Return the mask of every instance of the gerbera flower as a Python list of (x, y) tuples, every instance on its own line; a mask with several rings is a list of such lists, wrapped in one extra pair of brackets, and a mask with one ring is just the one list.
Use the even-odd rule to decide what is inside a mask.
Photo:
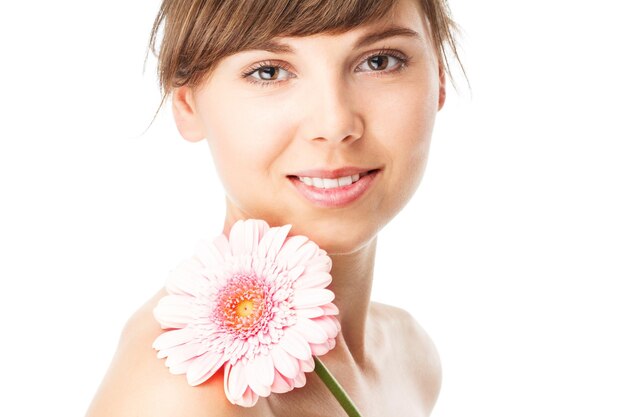
[(224, 366), (224, 390), (231, 403), (248, 407), (253, 406), (260, 396), (266, 397), (272, 392), (283, 393), (306, 384), (305, 372), (312, 372), (315, 366), (313, 356), (323, 355), (335, 346), (335, 339), (340, 329), (333, 293), (325, 288), (331, 281), (331, 260), (323, 250), (305, 236), (287, 236), (292, 226), (272, 227), (262, 220), (240, 220), (232, 226), (229, 236), (220, 235), (213, 242), (203, 241), (198, 244), (195, 256), (183, 262), (169, 274), (166, 286), (169, 295), (162, 298), (154, 310), (155, 317), (165, 331), (154, 341), (153, 346), (173, 374), (186, 374), (188, 383), (194, 386), (203, 383)]

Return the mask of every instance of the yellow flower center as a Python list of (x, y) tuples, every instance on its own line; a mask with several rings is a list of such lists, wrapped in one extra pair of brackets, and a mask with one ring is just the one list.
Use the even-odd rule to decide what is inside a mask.
[(252, 331), (262, 324), (263, 319), (266, 315), (266, 296), (263, 283), (260, 279), (253, 275), (245, 275), (234, 275), (226, 285), (222, 288), (218, 297), (217, 304), (214, 317), (215, 321), (228, 331), (239, 333), (243, 336), (245, 332)]
[(255, 310), (255, 306), (253, 301), (248, 299), (249, 300), (244, 300), (240, 302), (239, 303), (236, 308), (236, 314), (240, 317), (247, 317), (251, 315)]

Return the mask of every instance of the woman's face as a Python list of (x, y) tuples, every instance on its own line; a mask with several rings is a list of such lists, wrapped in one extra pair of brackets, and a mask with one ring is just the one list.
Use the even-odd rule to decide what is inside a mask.
[[(273, 39), (292, 48), (292, 53), (256, 49), (244, 51), (224, 58), (207, 81), (196, 89), (178, 88), (173, 95), (174, 114), (180, 132), (188, 140), (207, 139), (227, 196), (227, 224), (245, 218), (262, 218), (272, 225), (293, 224), (292, 233), (306, 235), (331, 254), (353, 252), (372, 240), (380, 229), (397, 214), (415, 192), (425, 168), (434, 120), (445, 99), (444, 80), (422, 14), (413, 0), (402, 0), (388, 21), (358, 28), (340, 35), (320, 35), (298, 38), (277, 38)], [(378, 39), (365, 37), (393, 26), (410, 29), (418, 35), (399, 35)]]

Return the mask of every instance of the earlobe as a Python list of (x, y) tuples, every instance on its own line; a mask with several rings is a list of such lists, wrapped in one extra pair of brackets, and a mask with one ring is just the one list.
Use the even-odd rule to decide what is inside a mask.
[(446, 98), (446, 76), (445, 71), (442, 65), (440, 65), (439, 68), (439, 93), (438, 106), (438, 110), (441, 110), (445, 102)]
[(205, 138), (201, 120), (197, 112), (193, 99), (192, 90), (186, 86), (182, 86), (173, 90), (172, 95), (172, 107), (174, 119), (179, 132), (183, 138), (194, 143)]

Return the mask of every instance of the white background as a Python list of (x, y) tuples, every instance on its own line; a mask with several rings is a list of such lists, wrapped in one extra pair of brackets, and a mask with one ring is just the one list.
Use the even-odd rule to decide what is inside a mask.
[[(454, 1), (450, 5), (465, 31), (462, 46), (473, 95), (458, 75), (459, 93), (450, 88), (447, 105), (439, 115), (426, 177), (413, 200), (380, 236), (374, 299), (409, 309), (435, 340), (442, 358), (445, 378), (434, 416), (626, 416), (626, 366), (626, 206), (625, 49), (626, 31), (616, 1)], [(223, 200), (206, 143), (191, 144), (179, 138), (167, 107), (143, 135), (159, 102), (152, 58), (142, 75), (143, 56), (158, 2), (113, 0), (101, 2), (64, 1), (11, 2), (0, 14), (0, 42), (2, 93), (0, 103), (0, 273), (2, 277), (0, 375), (3, 388), (0, 416), (83, 415), (108, 365), (125, 319), (163, 284), (168, 271), (191, 253), (196, 241), (221, 231)]]

